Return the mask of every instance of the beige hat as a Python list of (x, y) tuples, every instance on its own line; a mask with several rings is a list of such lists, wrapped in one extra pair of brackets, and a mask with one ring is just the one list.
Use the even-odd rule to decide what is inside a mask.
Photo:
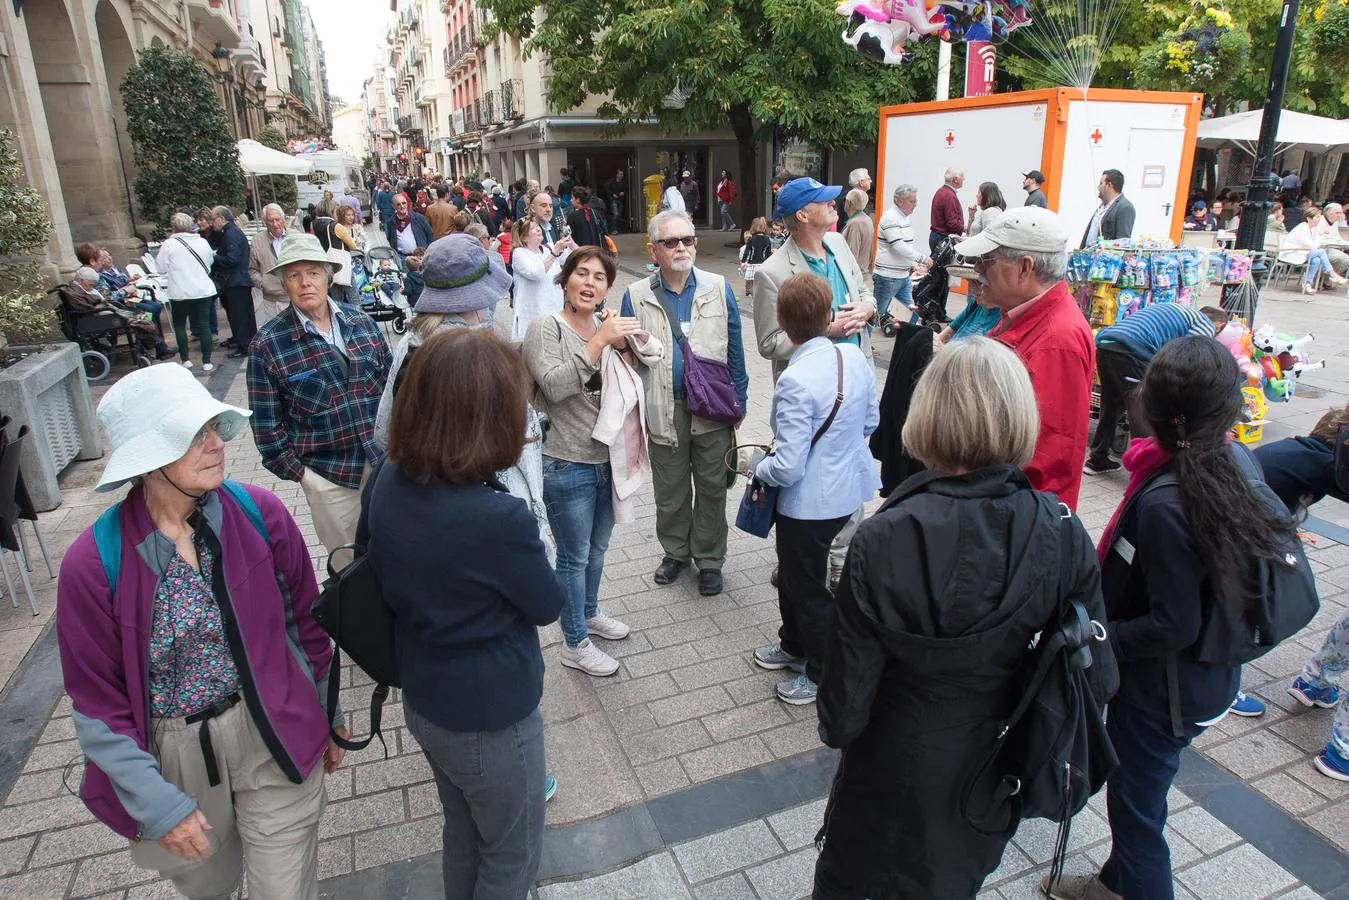
[(334, 273), (343, 268), (341, 264), (330, 261), (318, 238), (309, 234), (289, 234), (283, 238), (276, 263), (268, 270), (268, 274), (273, 274), (290, 264), (301, 261), (316, 262), (329, 266)]
[(978, 234), (958, 243), (954, 248), (957, 254), (968, 259), (982, 256), (999, 247), (1030, 252), (1058, 252), (1067, 250), (1068, 237), (1062, 226), (1060, 217), (1050, 210), (1038, 207), (1020, 207), (1004, 212)]

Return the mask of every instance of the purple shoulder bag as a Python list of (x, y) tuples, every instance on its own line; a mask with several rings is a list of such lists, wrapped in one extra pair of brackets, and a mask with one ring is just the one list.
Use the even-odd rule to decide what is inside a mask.
[[(739, 400), (728, 365), (719, 361), (698, 356), (691, 348), (676, 315), (662, 302), (683, 358), (686, 402), (691, 415), (725, 425), (735, 425), (742, 417)], [(652, 279), (653, 292), (659, 291), (661, 287), (657, 277)]]

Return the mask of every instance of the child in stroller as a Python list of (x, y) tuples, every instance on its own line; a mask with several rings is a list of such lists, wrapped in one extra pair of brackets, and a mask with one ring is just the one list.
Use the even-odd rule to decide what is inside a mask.
[(369, 248), (364, 265), (365, 278), (362, 287), (361, 309), (376, 322), (392, 321), (395, 332), (402, 333), (406, 330), (407, 312), (396, 300), (404, 288), (403, 278), (400, 272), (396, 252), (387, 246)]

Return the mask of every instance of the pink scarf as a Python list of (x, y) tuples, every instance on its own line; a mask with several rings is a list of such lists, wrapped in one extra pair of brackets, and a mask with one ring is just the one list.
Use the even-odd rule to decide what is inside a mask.
[(1153, 473), (1171, 461), (1174, 454), (1161, 447), (1154, 437), (1133, 439), (1122, 458), (1122, 465), (1131, 475), (1123, 497), (1108, 523), (1097, 546), (1098, 560), (1103, 566), (1113, 543), (1121, 515), (1130, 498)]

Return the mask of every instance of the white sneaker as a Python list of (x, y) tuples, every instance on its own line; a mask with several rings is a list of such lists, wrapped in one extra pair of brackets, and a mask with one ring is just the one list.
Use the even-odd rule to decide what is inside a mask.
[(593, 676), (601, 677), (613, 675), (618, 669), (618, 662), (598, 648), (588, 638), (575, 648), (563, 646), (561, 653), (561, 662), (563, 666), (577, 669)]
[(201, 370), (205, 373), (210, 373), (214, 371), (216, 367), (214, 364), (208, 363), (204, 363)]
[(181, 365), (185, 368), (190, 370), (194, 368), (194, 364), (191, 360), (181, 361)]
[(586, 625), (588, 634), (610, 640), (620, 640), (629, 636), (631, 628), (622, 622), (611, 617), (602, 611), (598, 611), (594, 617), (586, 619)]
[(1302, 292), (1307, 295), (1315, 295), (1317, 291), (1310, 282), (1303, 282), (1302, 287)]

